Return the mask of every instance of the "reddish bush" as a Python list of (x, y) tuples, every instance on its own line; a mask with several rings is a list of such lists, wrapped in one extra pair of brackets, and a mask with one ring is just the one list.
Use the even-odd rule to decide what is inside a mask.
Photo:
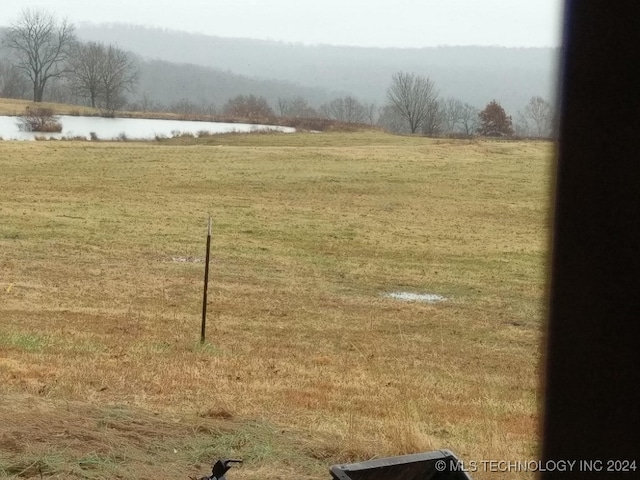
[(494, 100), (492, 101), (479, 113), (480, 125), (478, 133), (483, 136), (490, 136), (494, 137), (505, 136), (512, 136), (514, 132), (513, 131), (512, 118), (508, 116), (502, 106)]

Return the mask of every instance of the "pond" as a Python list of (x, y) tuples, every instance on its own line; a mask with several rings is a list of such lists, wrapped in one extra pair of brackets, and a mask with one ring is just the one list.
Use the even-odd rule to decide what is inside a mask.
[(93, 135), (100, 140), (153, 140), (157, 138), (168, 138), (184, 134), (198, 136), (204, 132), (211, 134), (227, 133), (236, 132), (240, 133), (260, 131), (277, 131), (287, 133), (295, 133), (295, 128), (270, 125), (172, 120), (92, 117), (61, 115), (59, 120), (63, 127), (62, 133), (22, 132), (19, 128), (19, 118), (12, 116), (0, 116), (0, 138), (6, 140), (33, 140), (37, 137), (51, 139), (76, 138), (80, 137), (89, 140)]

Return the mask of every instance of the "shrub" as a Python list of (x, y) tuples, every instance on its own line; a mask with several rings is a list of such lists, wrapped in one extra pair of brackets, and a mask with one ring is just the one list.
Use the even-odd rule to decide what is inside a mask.
[(227, 102), (223, 108), (223, 114), (227, 116), (243, 119), (248, 119), (252, 120), (259, 119), (266, 119), (274, 117), (274, 113), (265, 98), (252, 95), (246, 96), (238, 95)]
[(497, 101), (493, 100), (479, 113), (480, 125), (478, 129), (478, 133), (483, 136), (490, 136), (494, 137), (503, 136), (512, 136), (514, 132), (513, 129), (511, 116), (508, 116), (502, 106)]
[(59, 117), (54, 114), (53, 110), (41, 107), (33, 108), (27, 107), (25, 112), (19, 119), (18, 125), (20, 130), (30, 132), (55, 133), (60, 133), (62, 130), (62, 125), (59, 120)]

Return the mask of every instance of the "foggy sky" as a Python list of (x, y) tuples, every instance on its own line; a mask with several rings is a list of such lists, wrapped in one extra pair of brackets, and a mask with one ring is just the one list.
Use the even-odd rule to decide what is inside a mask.
[(449, 45), (556, 46), (560, 43), (561, 12), (563, 2), (559, 0), (294, 0), (112, 0), (29, 0), (15, 1), (3, 0), (0, 16), (0, 26), (8, 26), (17, 20), (22, 10), (26, 8), (43, 9), (79, 25), (84, 22), (97, 23), (126, 23), (194, 32), (225, 37), (240, 37), (273, 40), (297, 43), (389, 47), (417, 47)]

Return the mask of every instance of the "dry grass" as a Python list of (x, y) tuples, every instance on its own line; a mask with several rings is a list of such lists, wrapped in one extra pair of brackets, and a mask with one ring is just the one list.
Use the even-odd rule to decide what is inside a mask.
[(99, 110), (88, 107), (48, 102), (35, 103), (31, 101), (25, 100), (4, 98), (0, 98), (0, 115), (7, 115), (16, 116), (23, 115), (28, 108), (37, 109), (41, 108), (45, 109), (49, 109), (59, 115), (78, 115), (95, 116), (99, 114)]
[[(0, 475), (69, 478), (182, 478), (206, 471), (205, 462), (217, 455), (240, 455), (249, 460), (233, 478), (328, 478), (327, 465), (342, 461), (445, 448), (468, 460), (496, 459), (521, 460), (536, 458), (541, 325), (548, 227), (549, 172), (552, 149), (549, 143), (442, 141), (362, 132), (349, 134), (233, 135), (158, 143), (0, 142), (0, 172), (0, 425)], [(198, 345), (203, 269), (201, 261), (177, 262), (173, 258), (203, 258), (207, 214), (214, 218), (208, 345)], [(381, 295), (396, 290), (442, 294), (450, 299), (437, 305), (402, 303)], [(509, 478), (513, 476), (479, 472), (473, 478)]]

